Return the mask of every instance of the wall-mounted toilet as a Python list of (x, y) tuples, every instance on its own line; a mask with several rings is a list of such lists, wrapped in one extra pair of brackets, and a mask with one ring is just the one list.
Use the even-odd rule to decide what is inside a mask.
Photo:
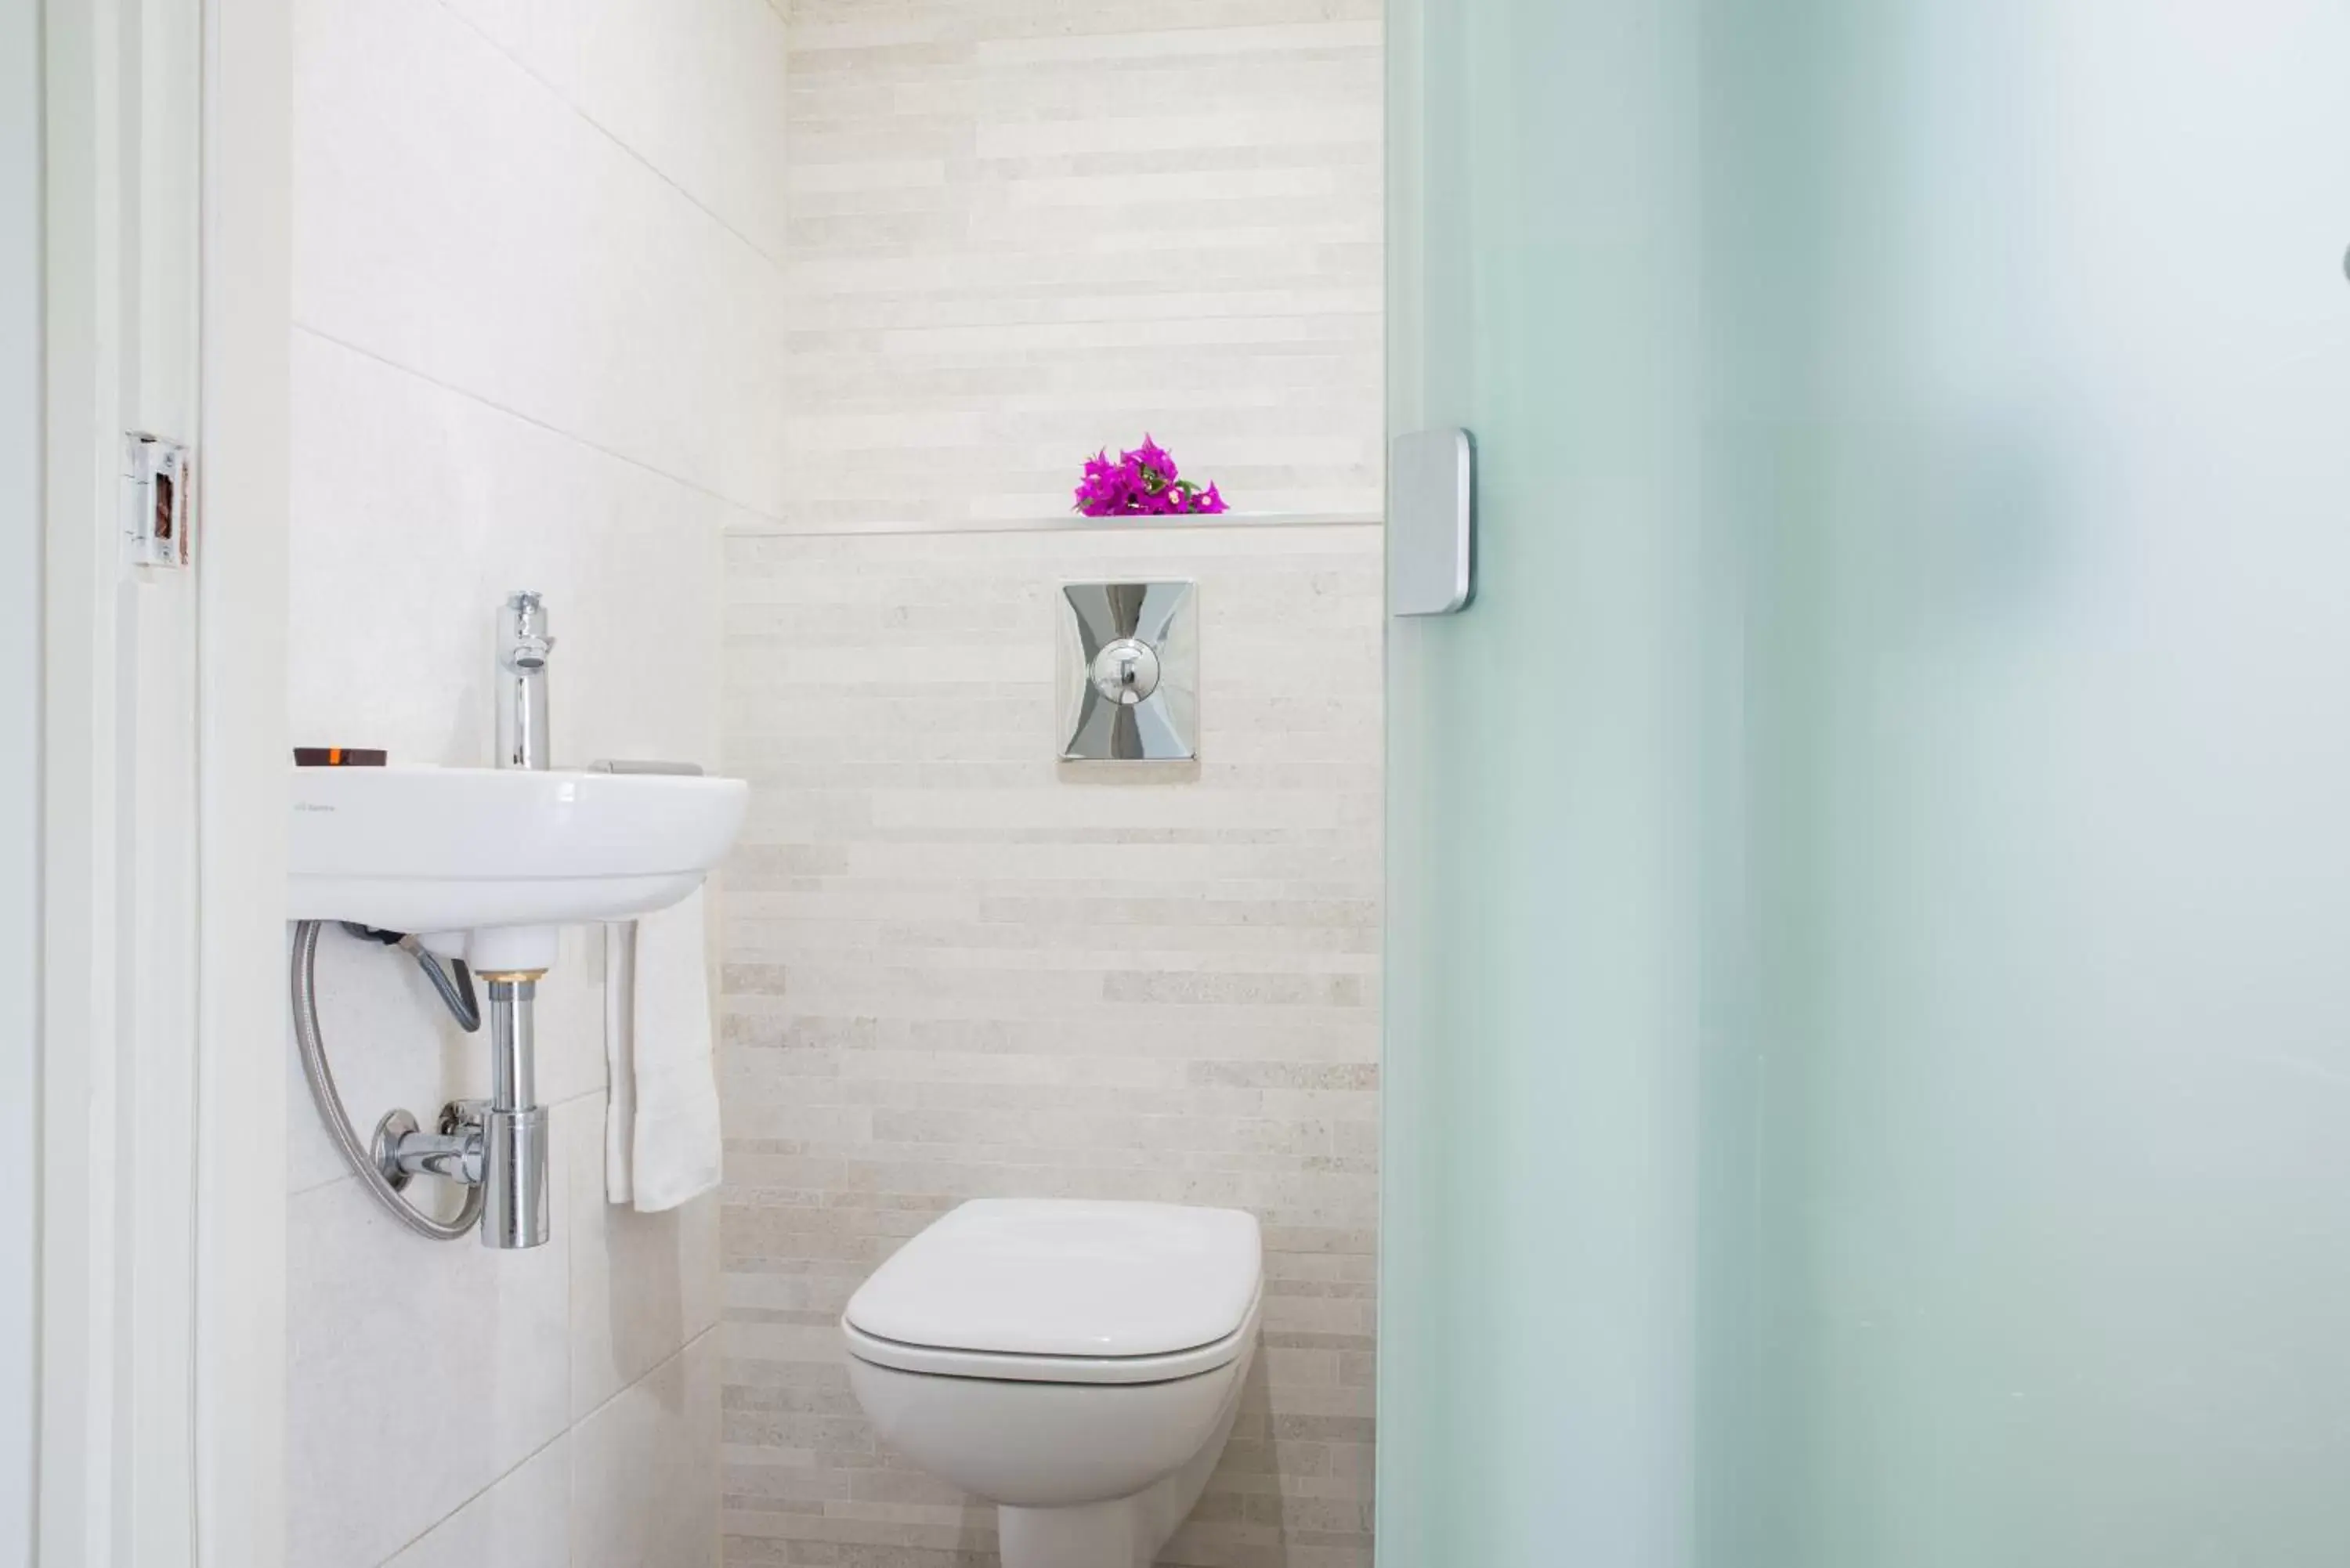
[(1235, 1210), (1131, 1202), (975, 1200), (955, 1209), (903, 1246), (853, 1296), (842, 1322), (854, 1393), (886, 1442), (935, 1475), (998, 1505), (1003, 1568), (1147, 1568), (1197, 1501), (1230, 1434), (1258, 1335), (1263, 1251), (1255, 1218)]

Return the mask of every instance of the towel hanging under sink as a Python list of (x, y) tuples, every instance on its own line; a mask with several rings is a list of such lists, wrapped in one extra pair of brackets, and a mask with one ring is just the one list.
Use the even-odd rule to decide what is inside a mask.
[(607, 925), (606, 1016), (608, 1081), (606, 1164), (608, 1199), (648, 1212), (671, 1209), (720, 1185), (723, 1153), (705, 947), (704, 899), (699, 888), (677, 905), (634, 921)]

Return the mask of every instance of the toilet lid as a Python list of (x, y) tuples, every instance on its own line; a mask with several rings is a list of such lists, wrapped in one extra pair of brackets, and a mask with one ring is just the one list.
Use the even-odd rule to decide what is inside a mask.
[(1030, 1355), (1102, 1357), (1161, 1355), (1230, 1337), (1243, 1324), (1256, 1299), (1261, 1275), (1261, 1243), (1256, 1219), (1243, 1211), (1162, 1204), (1066, 1200), (973, 1200), (956, 1209), (907, 1243), (858, 1290), (847, 1307), (847, 1322), (866, 1334), (914, 1345)]

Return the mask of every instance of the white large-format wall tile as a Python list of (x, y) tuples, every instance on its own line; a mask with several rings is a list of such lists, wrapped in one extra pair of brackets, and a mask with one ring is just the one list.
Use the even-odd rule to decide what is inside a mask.
[(785, 70), (785, 26), (767, 0), (604, 0), (584, 6), (572, 0), (449, 0), (453, 9), (624, 146), (772, 258), (785, 253), (787, 99), (779, 87)]
[(608, 756), (712, 761), (716, 736), (721, 531), (748, 514), (709, 495), (304, 331), (294, 342), (295, 421), (291, 724), (299, 743), (386, 746), (396, 762), (487, 765), (494, 748), (494, 636), (495, 611), (509, 590), (528, 587), (546, 594), (557, 645), (548, 668), (554, 755), (568, 766)]
[(563, 1432), (569, 1422), (567, 1332), (570, 1280), (563, 1237), (571, 1218), (559, 1192), (553, 1207), (555, 1241), (526, 1252), (491, 1252), (471, 1239), (440, 1244), (411, 1235), (350, 1178), (295, 1195), (289, 1208), (288, 1555), (292, 1568), (372, 1568)]
[(695, 1340), (579, 1422), (573, 1434), (572, 1511), (569, 1524), (572, 1568), (708, 1568), (718, 1561), (720, 1385), (719, 1335), (712, 1332)]
[(1381, 496), (1381, 0), (1212, 0), (1174, 7), (1132, 0), (798, 0), (790, 9), (790, 483), (784, 511), (794, 523), (1034, 516), (1066, 511), (1083, 455), (1154, 433), (1246, 511), (1371, 514)]
[[(399, 762), (484, 764), (490, 755), (493, 614), (506, 591), (525, 586), (547, 594), (558, 644), (550, 670), (555, 756), (717, 760), (721, 534), (773, 509), (782, 449), (783, 22), (764, 4), (708, 0), (592, 9), (416, 0), (304, 0), (297, 5), (295, 221), (297, 277), (291, 701), (299, 740), (386, 746)], [(538, 995), (539, 1092), (557, 1121), (552, 1245), (519, 1254), (416, 1240), (369, 1206), (295, 1087), (290, 1146), (292, 1541), (296, 1568), (421, 1568), (444, 1561), (572, 1562), (574, 1422), (659, 1397), (640, 1392), (715, 1314), (713, 1205), (663, 1218), (608, 1214), (601, 1200), (604, 1062), (602, 933), (572, 929)], [(487, 1044), (457, 1032), (407, 960), (328, 932), (321, 947), (322, 1021), (348, 1107), (363, 1131), (395, 1104), (430, 1119), (444, 1099), (482, 1091)], [(681, 1463), (715, 1471), (715, 1418), (663, 1428)], [(715, 1493), (690, 1503), (714, 1531)]]
[[(938, 1568), (993, 1547), (993, 1512), (883, 1451), (849, 1396), (835, 1325), (851, 1291), (900, 1242), (963, 1198), (1099, 1196), (1239, 1206), (1259, 1214), (1268, 1244), (1264, 1348), (1224, 1464), (1164, 1562), (1359, 1568), (1369, 1562), (1381, 859), (1381, 531), (1375, 526), (738, 538), (728, 542), (727, 766), (754, 781), (754, 822), (729, 873), (724, 1009), (727, 1550), (736, 1567), (841, 1562), (878, 1568)], [(1060, 583), (1162, 579), (1200, 584), (1202, 729), (1196, 767), (1058, 765), (1056, 635)]]
[(671, 1210), (650, 1214), (608, 1204), (604, 1200), (606, 1096), (591, 1094), (557, 1108), (552, 1118), (577, 1220), (568, 1241), (571, 1268), (572, 1409), (582, 1417), (717, 1324), (720, 1305), (718, 1195), (709, 1193)]
[[(304, 0), (296, 8), (295, 310), (298, 325), (748, 506), (773, 511), (780, 477), (784, 280), (773, 259), (608, 134), (445, 5), (422, 0)], [(396, 454), (353, 454), (353, 461), (397, 461)]]

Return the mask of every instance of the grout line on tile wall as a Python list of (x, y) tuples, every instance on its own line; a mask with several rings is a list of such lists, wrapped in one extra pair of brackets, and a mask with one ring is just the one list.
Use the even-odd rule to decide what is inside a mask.
[(572, 1426), (567, 1426), (438, 1518), (380, 1561), (376, 1568), (381, 1568), (393, 1562), (523, 1469), (570, 1435)]
[(348, 1169), (340, 1169), (336, 1174), (311, 1181), (304, 1185), (296, 1186), (289, 1183), (286, 1194), (288, 1201), (328, 1189), (340, 1182), (357, 1180), (356, 1175)]
[(720, 1324), (714, 1323), (688, 1338), (674, 1350), (585, 1412), (571, 1419), (566, 1428), (567, 1433), (576, 1431), (607, 1409), (615, 1401), (625, 1396), (656, 1375), (718, 1330)]
[[(313, 326), (296, 321), (296, 328), (309, 337), (415, 379), (430, 386), (686, 489), (749, 516), (765, 518), (773, 515), (691, 478), (673, 472), (462, 387), (452, 384), (417, 368)], [(726, 524), (722, 531), (733, 533), (735, 525)]]
[(678, 193), (683, 199), (781, 273), (785, 264), (698, 196), (595, 118), (552, 82), (471, 19), (443, 0), (440, 0), (443, 10), (500, 56), (549, 93), (555, 99), (629, 157)]

